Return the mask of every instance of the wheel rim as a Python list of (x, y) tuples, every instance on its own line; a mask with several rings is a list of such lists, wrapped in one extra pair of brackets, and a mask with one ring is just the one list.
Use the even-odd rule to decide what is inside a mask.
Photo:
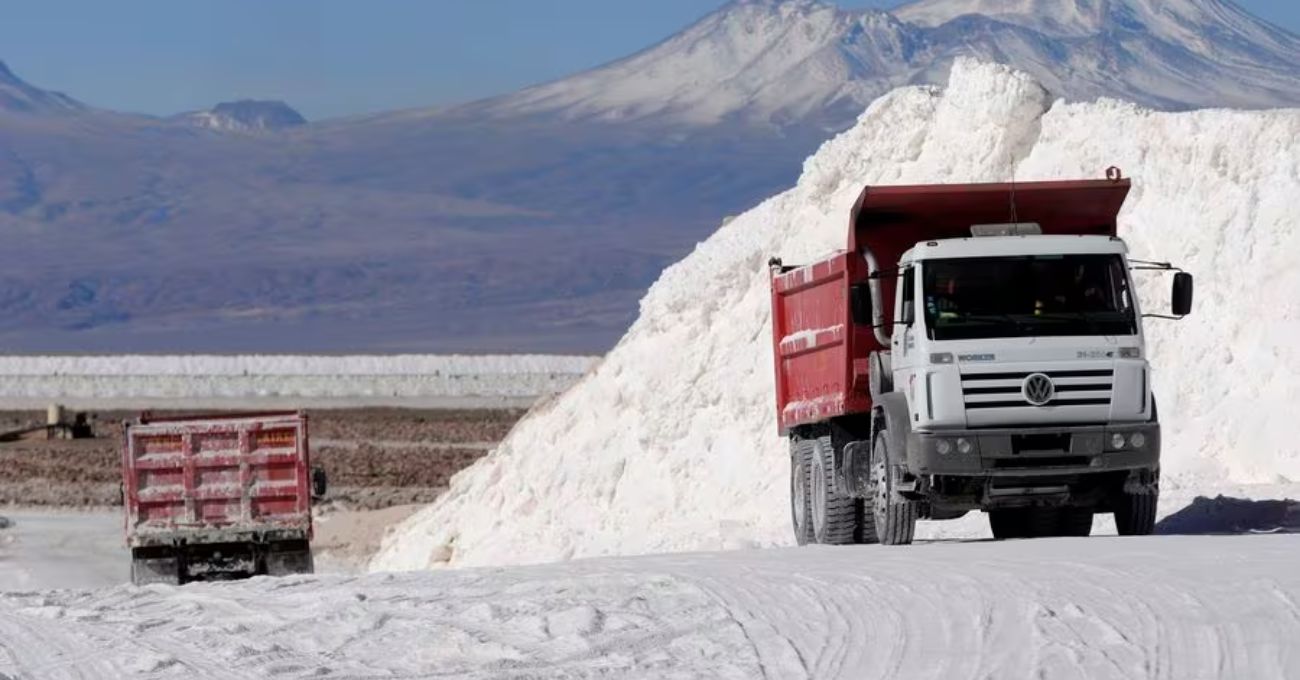
[(815, 446), (813, 456), (810, 480), (811, 496), (812, 523), (814, 536), (820, 537), (823, 531), (826, 505), (826, 481), (822, 453), (820, 446)]

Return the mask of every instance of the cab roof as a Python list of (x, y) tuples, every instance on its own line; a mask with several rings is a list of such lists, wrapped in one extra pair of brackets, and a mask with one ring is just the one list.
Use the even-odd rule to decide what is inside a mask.
[(1028, 236), (975, 237), (925, 241), (917, 244), (901, 256), (900, 262), (922, 261), (934, 259), (980, 257), (1001, 257), (1033, 255), (1122, 254), (1128, 254), (1127, 245), (1117, 237), (1082, 235), (1034, 235)]

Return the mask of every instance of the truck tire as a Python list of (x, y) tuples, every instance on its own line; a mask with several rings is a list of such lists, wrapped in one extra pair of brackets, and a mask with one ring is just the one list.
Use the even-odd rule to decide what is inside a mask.
[(816, 543), (827, 545), (843, 545), (856, 543), (859, 510), (856, 499), (836, 492), (834, 484), (834, 461), (831, 437), (825, 436), (813, 441), (813, 453), (811, 457), (810, 484), (810, 506), (813, 535)]
[(1153, 490), (1143, 493), (1121, 493), (1114, 509), (1114, 515), (1117, 533), (1122, 536), (1128, 536), (1149, 535), (1153, 532), (1156, 520), (1158, 501), (1158, 491)]
[(1058, 511), (1057, 530), (1055, 535), (1069, 537), (1085, 537), (1091, 534), (1094, 513), (1091, 509), (1083, 508), (1062, 508)]
[(987, 511), (991, 531), (995, 539), (1000, 540), (1027, 538), (1029, 534), (1024, 509), (1001, 509)]
[(309, 574), (314, 573), (314, 562), (308, 541), (284, 541), (272, 544), (265, 558), (265, 573), (269, 576), (285, 576), (297, 574)]
[(990, 529), (996, 539), (1006, 539), (1069, 536), (1089, 536), (1091, 531), (1093, 512), (1087, 509), (1068, 508), (1033, 507), (993, 510), (989, 511)]
[(1056, 508), (1036, 507), (991, 510), (989, 514), (990, 527), (996, 539), (1005, 539), (1048, 537), (1058, 535), (1060, 514)]
[(1054, 507), (1034, 507), (1025, 509), (1025, 524), (1028, 537), (1033, 538), (1052, 537), (1060, 535), (1061, 517), (1061, 509)]
[(919, 503), (902, 498), (892, 491), (892, 476), (889, 472), (890, 461), (894, 459), (888, 450), (887, 439), (884, 432), (880, 431), (876, 434), (872, 450), (872, 470), (870, 503), (877, 542), (886, 545), (906, 545), (912, 543), (914, 537)]
[(150, 548), (137, 548), (132, 550), (131, 577), (132, 584), (139, 586), (154, 584), (181, 585), (182, 581), (181, 574), (182, 565), (179, 556), (176, 551), (168, 549)]
[(791, 467), (791, 483), (790, 494), (792, 525), (797, 545), (806, 545), (814, 542), (809, 503), (809, 487), (810, 471), (813, 452), (813, 441), (792, 437), (790, 439)]
[[(880, 542), (876, 527), (873, 497), (869, 488), (866, 497), (856, 501), (855, 508), (857, 519), (857, 528), (855, 538), (855, 542), (859, 544), (876, 544)], [(866, 485), (870, 486), (869, 473)]]

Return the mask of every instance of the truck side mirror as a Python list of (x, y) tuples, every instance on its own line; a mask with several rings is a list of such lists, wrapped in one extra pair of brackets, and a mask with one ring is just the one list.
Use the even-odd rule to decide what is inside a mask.
[(326, 495), (328, 485), (326, 472), (323, 468), (317, 467), (313, 467), (310, 474), (311, 490), (311, 496), (314, 500), (318, 500), (322, 498)]
[(1194, 284), (1192, 275), (1185, 272), (1177, 272), (1174, 276), (1172, 292), (1172, 315), (1177, 316), (1189, 315), (1192, 309)]
[(870, 288), (868, 283), (861, 283), (850, 286), (850, 310), (853, 322), (860, 325), (873, 325)]

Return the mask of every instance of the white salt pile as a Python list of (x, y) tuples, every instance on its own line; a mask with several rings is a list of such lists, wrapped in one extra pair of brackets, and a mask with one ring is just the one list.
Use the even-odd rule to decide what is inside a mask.
[[(786, 443), (775, 434), (767, 259), (776, 254), (795, 264), (843, 247), (851, 204), (866, 184), (993, 181), (1034, 180), (1100, 177), (1109, 165), (1119, 165), (1136, 183), (1119, 222), (1135, 256), (1175, 261), (1199, 277), (1196, 314), (1181, 322), (1147, 320), (1165, 436), (1165, 487), (1185, 490), (1226, 480), (1245, 483), (1300, 481), (1300, 454), (1292, 424), (1300, 410), (1300, 216), (1300, 111), (1158, 113), (1110, 100), (1087, 104), (1054, 103), (1033, 79), (1003, 67), (964, 61), (955, 64), (947, 89), (901, 88), (873, 103), (854, 128), (829, 142), (807, 162), (797, 186), (730, 222), (664, 274), (643, 299), (639, 319), (593, 374), (521, 422), (499, 449), (454, 479), (449, 493), (392, 532), (371, 567), (378, 570), (539, 562), (589, 556), (789, 543)], [(1167, 309), (1169, 278), (1148, 272), (1140, 289), (1148, 312)]]

